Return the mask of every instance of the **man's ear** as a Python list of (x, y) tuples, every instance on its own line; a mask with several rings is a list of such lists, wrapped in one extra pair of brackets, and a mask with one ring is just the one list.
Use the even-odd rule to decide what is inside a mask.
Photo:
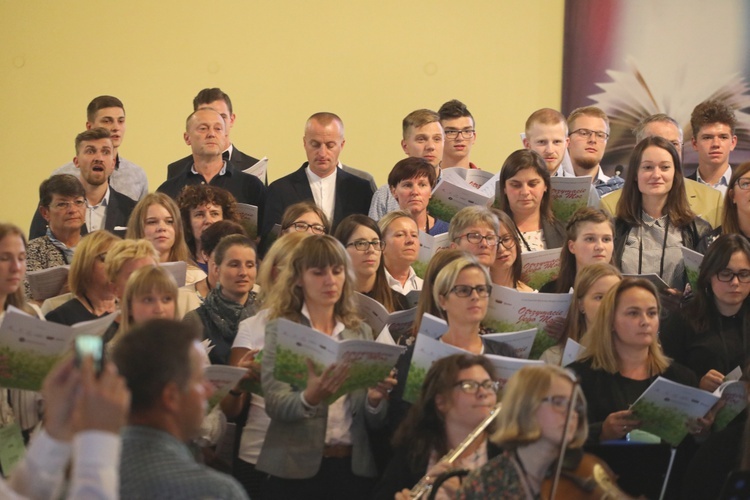
[(180, 411), (181, 391), (175, 381), (169, 381), (162, 390), (160, 401), (163, 407), (171, 413), (177, 413)]

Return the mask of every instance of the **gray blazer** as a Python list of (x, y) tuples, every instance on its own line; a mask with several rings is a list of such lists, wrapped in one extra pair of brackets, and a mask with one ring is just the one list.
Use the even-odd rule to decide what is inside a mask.
[[(267, 323), (262, 362), (262, 384), (266, 411), (271, 420), (256, 466), (258, 470), (284, 479), (304, 479), (313, 477), (320, 469), (326, 432), (328, 404), (322, 403), (310, 412), (303, 406), (300, 396), (305, 387), (296, 387), (275, 379), (274, 373), (277, 339), (277, 320)], [(382, 403), (374, 413), (366, 409), (366, 390), (362, 389), (349, 394), (352, 417), (352, 470), (355, 475), (367, 477), (377, 477), (377, 470), (368, 439), (367, 428), (379, 428), (384, 424), (387, 411), (387, 402)], [(358, 330), (345, 329), (342, 333), (343, 339), (373, 339), (372, 332), (367, 324), (363, 323)], [(306, 326), (310, 326), (304, 317)]]

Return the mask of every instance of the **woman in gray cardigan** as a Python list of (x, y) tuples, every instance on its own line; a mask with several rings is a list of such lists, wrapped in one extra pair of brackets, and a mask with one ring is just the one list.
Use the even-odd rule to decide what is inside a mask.
[(357, 316), (354, 298), (354, 276), (344, 247), (330, 235), (313, 235), (303, 240), (295, 250), (268, 299), (269, 318), (262, 360), (262, 384), (267, 412), (271, 421), (256, 467), (260, 471), (270, 474), (264, 489), (264, 498), (363, 498), (369, 496), (377, 473), (367, 436), (367, 428), (376, 428), (384, 424), (387, 394), (396, 381), (389, 377), (374, 388), (353, 391), (329, 404), (325, 400), (336, 392), (348, 375), (348, 366), (332, 364), (316, 376), (310, 363), (307, 381), (294, 385), (277, 380), (274, 375), (277, 341), (278, 319), (283, 318), (308, 326), (338, 340), (353, 339), (372, 340), (372, 330)]

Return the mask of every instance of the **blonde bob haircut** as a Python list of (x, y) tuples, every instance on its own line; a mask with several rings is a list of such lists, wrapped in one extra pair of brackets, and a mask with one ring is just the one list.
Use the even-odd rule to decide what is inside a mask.
[(69, 288), (73, 295), (77, 295), (86, 294), (89, 288), (92, 284), (93, 275), (92, 271), (96, 261), (99, 256), (107, 253), (110, 248), (117, 242), (122, 239), (105, 230), (97, 230), (85, 235), (77, 246), (75, 254), (69, 270), (68, 282)]
[[(573, 375), (557, 365), (541, 365), (525, 366), (515, 373), (508, 381), (503, 390), (502, 407), (495, 423), (497, 430), (489, 437), (492, 442), (504, 448), (512, 450), (537, 441), (541, 436), (542, 430), (536, 418), (536, 413), (543, 400), (547, 396), (553, 381), (556, 377), (567, 381), (573, 386)], [(588, 435), (588, 425), (585, 410), (578, 418), (577, 427), (568, 447), (579, 448), (584, 444)], [(585, 402), (585, 398), (580, 390), (577, 397)]]
[[(476, 257), (465, 253), (464, 255), (459, 257), (445, 265), (438, 273), (432, 291), (432, 295), (435, 305), (439, 304), (439, 298), (447, 296), (450, 292), (462, 271), (474, 268), (479, 269), (485, 278), (485, 284), (492, 287), (491, 278), (486, 268), (480, 264)], [(448, 320), (445, 313), (438, 307), (437, 308), (442, 318)]]
[(403, 210), (394, 210), (384, 215), (378, 222), (378, 226), (384, 238), (386, 237), (386, 232), (391, 223), (400, 218), (405, 218), (412, 219), (411, 215), (407, 212)]
[(183, 261), (188, 262), (190, 258), (184, 234), (184, 230), (180, 211), (178, 206), (172, 198), (163, 193), (156, 192), (148, 194), (137, 203), (128, 221), (126, 236), (127, 239), (141, 239), (145, 237), (145, 231), (148, 208), (154, 205), (160, 205), (166, 209), (172, 218), (175, 235), (175, 240), (168, 257), (168, 262), (174, 262)]
[(134, 259), (149, 258), (153, 258), (155, 263), (159, 263), (159, 257), (157, 252), (153, 246), (149, 241), (142, 239), (136, 240), (126, 239), (117, 242), (111, 246), (107, 253), (105, 261), (105, 272), (109, 281), (114, 283), (123, 266), (129, 261)]
[(483, 226), (493, 231), (495, 235), (499, 235), (500, 229), (500, 223), (497, 216), (488, 208), (479, 206), (468, 206), (458, 211), (452, 219), (449, 226), (449, 238), (451, 242), (455, 242), (466, 230), (469, 226)]
[(149, 265), (138, 269), (131, 274), (126, 285), (121, 304), (121, 321), (118, 333), (127, 332), (130, 328), (134, 326), (131, 310), (132, 306), (134, 300), (147, 294), (152, 293), (164, 294), (172, 297), (175, 305), (175, 316), (167, 319), (180, 320), (177, 304), (178, 296), (178, 287), (172, 275), (168, 272), (159, 266), (153, 266)]
[(301, 282), (304, 273), (309, 269), (314, 268), (343, 267), (345, 278), (341, 295), (334, 308), (335, 317), (343, 323), (348, 329), (355, 329), (359, 327), (362, 321), (357, 312), (357, 303), (355, 297), (355, 285), (356, 280), (349, 256), (342, 244), (331, 235), (310, 235), (302, 240), (295, 248), (286, 266), (282, 271), (276, 284), (271, 291), (268, 298), (267, 305), (269, 312), (269, 321), (281, 317), (300, 323), (303, 317), (301, 311), (304, 304), (304, 296)]
[(256, 301), (262, 302), (266, 300), (272, 288), (280, 274), (288, 263), (289, 258), (295, 249), (304, 238), (311, 235), (307, 232), (292, 232), (281, 235), (272, 245), (261, 262), (257, 273), (256, 282), (260, 287), (260, 292)]
[[(640, 278), (625, 278), (604, 296), (594, 321), (588, 328), (582, 342), (586, 350), (581, 360), (590, 359), (592, 368), (603, 370), (611, 374), (618, 373), (620, 366), (620, 361), (615, 345), (614, 320), (621, 295), (626, 291), (633, 288), (641, 288), (653, 295), (657, 305), (657, 312), (662, 312), (657, 290), (654, 285), (646, 279)], [(665, 356), (656, 338), (649, 347), (648, 368), (652, 376), (656, 376), (665, 372), (670, 364), (670, 359)]]

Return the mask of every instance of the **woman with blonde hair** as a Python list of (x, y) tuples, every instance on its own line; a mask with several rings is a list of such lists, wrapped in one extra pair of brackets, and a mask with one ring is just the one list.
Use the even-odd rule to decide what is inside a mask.
[(121, 315), (118, 336), (132, 328), (151, 319), (161, 318), (178, 320), (177, 307), (178, 288), (174, 279), (168, 272), (158, 266), (148, 265), (133, 272), (128, 279), (121, 302)]
[[(697, 378), (690, 370), (670, 360), (663, 353), (658, 340), (660, 304), (656, 287), (645, 279), (625, 278), (607, 292), (599, 307), (594, 321), (587, 330), (584, 344), (586, 351), (580, 360), (568, 366), (581, 377), (581, 387), (589, 400), (588, 416), (590, 424), (589, 435), (594, 442), (624, 439), (630, 431), (639, 427), (641, 423), (632, 412), (628, 409), (658, 376), (686, 385), (697, 386)], [(697, 425), (693, 431), (703, 430)]]
[(417, 276), (412, 266), (416, 261), (419, 253), (419, 231), (416, 223), (407, 211), (399, 210), (388, 213), (377, 222), (386, 245), (383, 250), (383, 258), (385, 265), (386, 277), (391, 288), (403, 295), (415, 290), (419, 291), (422, 287), (422, 279)]
[[(4, 317), (8, 306), (13, 306), (33, 316), (42, 317), (41, 312), (37, 307), (27, 302), (23, 285), (26, 272), (27, 244), (26, 238), (20, 228), (12, 224), (6, 223), (0, 223), (0, 323)], [(25, 438), (28, 438), (32, 430), (41, 419), (41, 396), (37, 393), (19, 390), (8, 390), (0, 388), (0, 426), (11, 425), (15, 418), (20, 426)]]
[(573, 297), (564, 321), (563, 334), (558, 343), (544, 352), (540, 359), (551, 364), (560, 365), (562, 361), (562, 355), (567, 339), (580, 343), (587, 329), (593, 322), (599, 307), (603, 298), (610, 289), (622, 279), (621, 273), (612, 264), (592, 264), (582, 268), (577, 275), (573, 289)]
[[(574, 388), (575, 382), (570, 373), (557, 366), (550, 365), (525, 366), (511, 377), (503, 389), (502, 408), (495, 422), (495, 431), (490, 437), (490, 442), (502, 448), (503, 452), (478, 469), (470, 473), (463, 483), (456, 498), (463, 500), (495, 498), (539, 498), (543, 480), (554, 472), (553, 467), (559, 457), (561, 445), (574, 449), (583, 446), (587, 436), (586, 401)], [(566, 428), (567, 413), (571, 404), (573, 408)], [(567, 435), (567, 441), (563, 442), (563, 435)]]
[[(261, 369), (260, 362), (254, 358), (265, 347), (265, 334), (269, 311), (264, 305), (295, 249), (307, 237), (311, 235), (307, 232), (292, 232), (283, 235), (275, 241), (266, 254), (258, 270), (256, 282), (261, 286), (256, 302), (260, 309), (257, 314), (241, 321), (230, 353), (229, 364), (248, 369), (247, 378), (259, 382)], [(265, 402), (262, 396), (255, 394), (248, 394), (239, 383), (222, 401), (221, 408), (228, 419), (240, 419), (236, 423), (242, 430), (237, 456), (233, 459), (232, 474), (244, 487), (250, 498), (262, 498), (261, 485), (265, 475), (254, 469), (270, 422), (265, 410)]]
[(139, 201), (130, 216), (126, 233), (126, 239), (144, 239), (152, 243), (158, 254), (160, 263), (184, 261), (189, 264), (186, 279), (186, 284), (191, 284), (204, 278), (205, 273), (190, 263), (191, 260), (185, 238), (182, 219), (178, 205), (167, 195), (156, 191), (147, 195)]
[(336, 392), (347, 377), (349, 368), (347, 364), (332, 364), (317, 375), (309, 362), (306, 384), (293, 385), (277, 380), (274, 371), (276, 360), (278, 319), (283, 318), (307, 326), (336, 339), (372, 340), (372, 331), (357, 314), (354, 293), (355, 282), (348, 255), (340, 242), (327, 235), (313, 235), (306, 238), (298, 245), (268, 299), (269, 316), (263, 353), (261, 378), (267, 413), (272, 419), (257, 463), (257, 469), (268, 474), (265, 493), (268, 498), (355, 498), (368, 496), (377, 473), (366, 432), (383, 424), (387, 408), (387, 394), (395, 381), (389, 377), (374, 388), (352, 391), (329, 404), (324, 401)]
[(116, 298), (106, 274), (104, 262), (108, 251), (120, 238), (105, 230), (98, 230), (84, 236), (78, 245), (68, 275), (68, 284), (71, 294), (71, 298), (47, 314), (46, 320), (67, 325), (95, 319), (116, 310)]

